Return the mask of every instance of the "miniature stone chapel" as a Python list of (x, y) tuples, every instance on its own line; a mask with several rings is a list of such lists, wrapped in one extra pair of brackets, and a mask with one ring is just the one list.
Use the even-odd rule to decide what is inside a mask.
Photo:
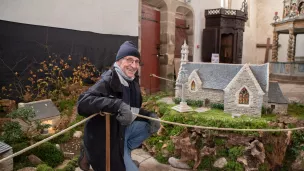
[(181, 63), (176, 83), (175, 93), (175, 97), (179, 98), (183, 97), (180, 105), (174, 108), (177, 109), (183, 109), (180, 111), (190, 111), (189, 107), (183, 99), (200, 100), (204, 102), (206, 107), (212, 103), (219, 104), (224, 104), (224, 112), (234, 115), (247, 115), (255, 117), (261, 117), (262, 106), (272, 109), (273, 113), (282, 114), (287, 114), (288, 100), (283, 95), (278, 83), (269, 81), (269, 64), (256, 65), (252, 64), (231, 64), (215, 63), (193, 62), (188, 62), (188, 46), (185, 41), (182, 47)]

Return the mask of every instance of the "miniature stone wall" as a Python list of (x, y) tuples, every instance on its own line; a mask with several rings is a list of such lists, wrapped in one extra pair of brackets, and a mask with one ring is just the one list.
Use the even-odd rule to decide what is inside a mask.
[[(0, 168), (1, 168), (0, 170), (3, 171), (12, 171), (13, 169), (13, 159), (11, 159), (13, 158), (9, 159), (5, 161), (0, 163)], [(1, 155), (0, 153), (0, 159), (2, 159), (9, 156), (13, 154), (13, 150), (11, 149), (7, 151), (2, 153)]]
[[(244, 114), (256, 117), (260, 117), (261, 115), (261, 110), (263, 102), (263, 95), (260, 95), (258, 90), (254, 81), (250, 76), (247, 70), (239, 74), (241, 75), (237, 78), (238, 79), (233, 80), (232, 87), (231, 85), (229, 90), (225, 92), (224, 103), (224, 111), (228, 113), (235, 114)], [(239, 94), (241, 90), (244, 87), (248, 90), (249, 94), (249, 105), (239, 104), (238, 99), (239, 101)]]
[(285, 115), (287, 114), (288, 104), (283, 104), (269, 103), (268, 106), (268, 108), (271, 108), (271, 105), (275, 105), (275, 107), (272, 112), (273, 113), (281, 115)]
[(209, 99), (210, 101), (210, 103), (219, 103), (223, 104), (224, 102), (224, 91), (220, 90), (206, 89), (201, 88), (199, 89), (195, 92), (191, 92), (188, 87), (189, 86), (185, 86), (185, 99), (198, 100), (206, 101), (205, 100), (205, 99)]

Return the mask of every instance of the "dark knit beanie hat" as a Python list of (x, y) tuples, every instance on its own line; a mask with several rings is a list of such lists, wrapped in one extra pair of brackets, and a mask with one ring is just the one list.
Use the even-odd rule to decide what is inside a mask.
[(140, 54), (137, 48), (134, 44), (134, 43), (130, 41), (127, 41), (123, 43), (120, 47), (117, 53), (116, 57), (116, 61), (117, 61), (127, 56), (133, 56), (139, 58), (140, 58)]

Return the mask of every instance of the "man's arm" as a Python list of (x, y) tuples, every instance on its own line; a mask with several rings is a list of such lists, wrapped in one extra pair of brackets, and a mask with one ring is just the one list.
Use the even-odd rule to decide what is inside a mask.
[(106, 112), (114, 114), (116, 114), (116, 118), (121, 124), (122, 125), (129, 125), (132, 121), (132, 113), (130, 109), (130, 106), (123, 102), (123, 100), (121, 99), (110, 96), (109, 91), (105, 82), (100, 81), (93, 86), (86, 92), (80, 95), (78, 102), (77, 108), (78, 110), (78, 114), (87, 117), (93, 114), (101, 112)]
[(81, 115), (87, 117), (93, 114), (101, 112), (118, 113), (122, 101), (121, 99), (105, 97), (101, 95), (102, 94), (97, 92), (92, 91), (88, 91), (80, 95), (79, 100), (78, 98), (78, 103), (77, 107), (79, 115)]

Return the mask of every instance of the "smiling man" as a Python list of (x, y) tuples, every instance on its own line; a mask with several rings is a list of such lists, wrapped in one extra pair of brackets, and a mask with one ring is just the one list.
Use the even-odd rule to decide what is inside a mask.
[[(111, 113), (111, 123), (110, 127), (111, 135), (110, 141), (111, 145), (111, 170), (116, 171), (137, 171), (138, 167), (134, 163), (131, 158), (131, 151), (141, 145), (142, 142), (154, 133), (157, 132), (160, 127), (160, 123), (156, 121), (152, 121), (138, 117), (137, 117), (131, 113), (157, 118), (157, 114), (146, 111), (141, 108), (142, 100), (137, 72), (139, 68), (140, 60), (140, 54), (134, 44), (130, 41), (126, 41), (121, 45), (116, 57), (116, 61), (111, 69), (102, 74), (101, 79), (86, 92), (80, 95), (78, 102), (78, 113), (83, 116), (87, 117), (93, 114), (101, 112), (107, 112)], [(84, 143), (79, 160), (79, 167), (84, 170), (89, 170), (89, 166), (90, 164), (95, 171), (104, 171), (106, 158), (105, 153), (105, 142), (106, 138), (105, 127), (105, 117), (98, 115), (88, 121), (85, 126), (84, 135)]]

